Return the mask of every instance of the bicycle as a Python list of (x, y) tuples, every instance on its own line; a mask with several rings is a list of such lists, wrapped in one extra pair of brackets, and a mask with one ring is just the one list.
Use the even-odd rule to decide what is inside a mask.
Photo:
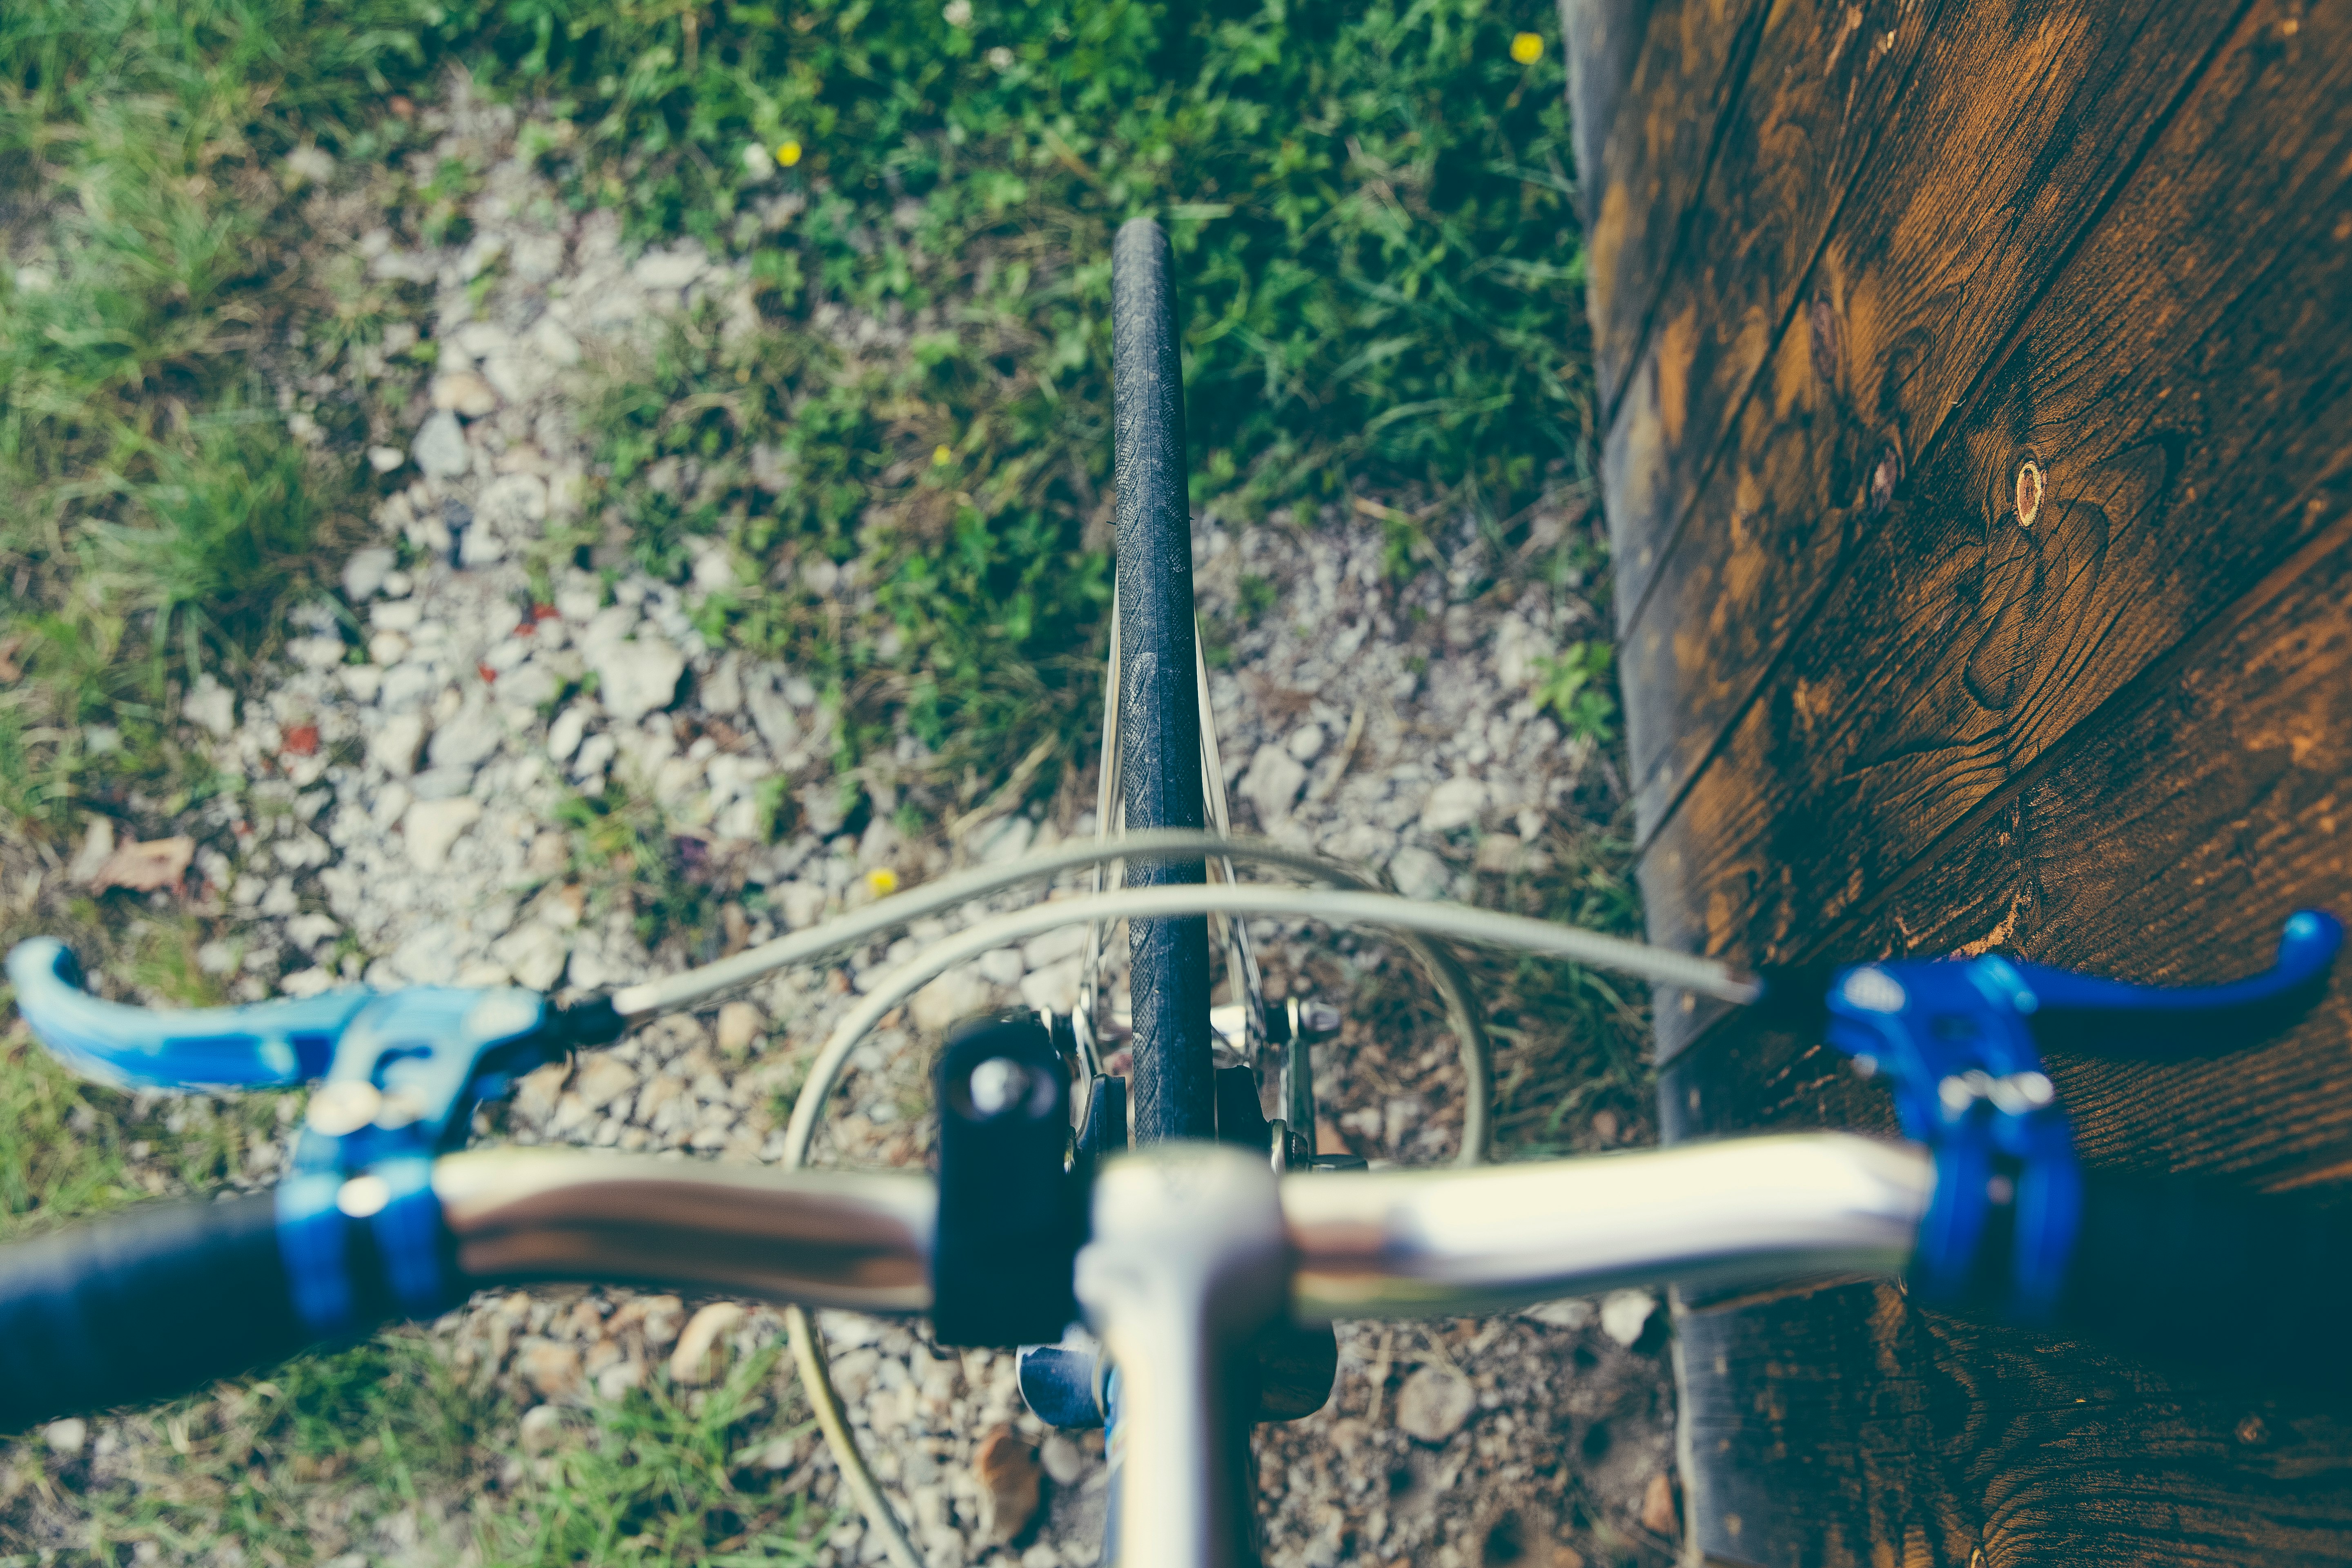
[[(2200, 1047), (2276, 1023), (2326, 985), (2343, 929), (2316, 910), (2289, 920), (2273, 971), (2233, 985), (2165, 991), (1990, 957), (1869, 963), (1829, 973), (1739, 973), (1719, 962), (1490, 910), (1405, 899), (1320, 856), (1230, 835), (1191, 612), (1181, 399), (1165, 238), (1143, 222), (1121, 230), (1114, 261), (1120, 559), (1097, 841), (951, 875), (699, 969), (560, 1006), (529, 991), (419, 987), (159, 1016), (92, 997), (59, 943), (27, 942), (8, 959), (20, 1012), (47, 1047), (89, 1077), (138, 1088), (316, 1086), (289, 1174), (275, 1194), (222, 1203), (156, 1205), (0, 1249), (0, 1425), (163, 1396), (404, 1317), (436, 1317), (477, 1288), (560, 1279), (720, 1290), (782, 1302), (801, 1379), (859, 1506), (899, 1563), (921, 1562), (850, 1439), (807, 1310), (929, 1314), (941, 1342), (1023, 1347), (1022, 1392), (1050, 1422), (1105, 1426), (1115, 1480), (1107, 1551), (1131, 1568), (1254, 1563), (1246, 1431), (1254, 1421), (1311, 1410), (1328, 1394), (1332, 1321), (1466, 1314), (1634, 1284), (1721, 1289), (1895, 1273), (1927, 1303), (2149, 1345), (2200, 1332), (2250, 1279), (2285, 1287), (2274, 1320), (2290, 1332), (2324, 1329), (2348, 1226), (2326, 1211), (2084, 1171), (2040, 1051)], [(1517, 947), (1779, 1013), (1892, 1085), (1906, 1142), (1817, 1131), (1521, 1165), (1483, 1165), (1486, 1045), (1444, 940)], [(890, 970), (843, 1017), (814, 1061), (774, 1170), (549, 1149), (463, 1152), (476, 1110), (529, 1071), (757, 977), (1029, 881), (1094, 867), (1094, 893), (980, 919)], [(1460, 1170), (1371, 1172), (1317, 1150), (1309, 1040), (1331, 1017), (1263, 1004), (1244, 921), (1256, 916), (1379, 925), (1402, 933), (1446, 1005), (1471, 1083)], [(804, 1168), (826, 1101), (858, 1041), (933, 976), (992, 949), (1073, 922), (1090, 931), (1080, 1004), (1070, 1015), (992, 1015), (951, 1029), (936, 1063), (939, 1176)], [(1104, 1016), (1103, 941), (1118, 920), (1130, 923), (1129, 1016)], [(1319, 879), (1322, 888), (1240, 883), (1241, 860)], [(1218, 920), (1232, 1000), (1212, 1007), (1210, 920)], [(1132, 1077), (1106, 1072), (1103, 1044), (1128, 1030)]]

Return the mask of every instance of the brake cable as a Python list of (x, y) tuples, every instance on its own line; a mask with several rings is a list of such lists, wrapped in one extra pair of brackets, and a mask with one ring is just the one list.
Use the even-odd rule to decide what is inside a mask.
[[(1401, 930), (1449, 1000), (1466, 992), (1458, 964), (1426, 938), (1443, 936), (1518, 949), (1630, 973), (1731, 1002), (1752, 1002), (1763, 994), (1759, 983), (1739, 977), (1726, 964), (1623, 939), (1520, 916), (1366, 891), (1281, 888), (1223, 883), (1132, 888), (1047, 902), (993, 916), (929, 945), (884, 974), (836, 1027), (811, 1067), (794, 1105), (779, 1163), (786, 1169), (803, 1168), (824, 1107), (856, 1047), (892, 1010), (937, 975), (980, 954), (1061, 926), (1084, 921), (1097, 930), (1120, 918), (1223, 913), (1306, 916), (1342, 923), (1378, 924)], [(806, 1394), (846, 1484), (901, 1568), (920, 1568), (920, 1560), (866, 1461), (830, 1379), (828, 1355), (806, 1310), (794, 1306), (783, 1310), (790, 1344)], [(1164, 831), (1097, 843), (1084, 856), (1062, 850), (1076, 865), (1097, 855), (1134, 856), (1198, 849), (1358, 877), (1331, 863), (1261, 841)], [(1465, 995), (1460, 1014), (1474, 1022), (1462, 1031), (1465, 1065), (1473, 1059), (1472, 1039), (1480, 1047), (1466, 1094), (1462, 1163), (1477, 1163), (1484, 1152), (1489, 1079), (1483, 1058), (1484, 1032), (1476, 1029)], [(1035, 871), (1039, 856), (1021, 864)]]
[[(1127, 858), (1179, 858), (1211, 856), (1277, 866), (1361, 891), (1380, 891), (1376, 879), (1342, 861), (1261, 839), (1226, 837), (1211, 832), (1162, 829), (1088, 842), (1075, 841), (997, 867), (979, 867), (919, 885), (811, 929), (777, 939), (680, 974), (620, 987), (608, 997), (572, 1008), (583, 1044), (614, 1037), (628, 1026), (737, 988), (781, 968), (806, 963), (925, 917), (990, 894), (1065, 871)], [(1400, 939), (1435, 988), (1456, 1041), (1466, 1082), (1462, 1163), (1483, 1160), (1490, 1141), (1491, 1044), (1472, 997), (1468, 977), (1452, 954), (1417, 931), (1404, 930)], [(1563, 955), (1595, 966), (1657, 978), (1735, 1000), (1749, 999), (1718, 989), (1736, 981), (1728, 966), (1594, 932), (1591, 949)], [(1651, 959), (1665, 959), (1670, 974), (1652, 974), (1644, 965)], [(1469, 934), (1468, 941), (1497, 940)]]

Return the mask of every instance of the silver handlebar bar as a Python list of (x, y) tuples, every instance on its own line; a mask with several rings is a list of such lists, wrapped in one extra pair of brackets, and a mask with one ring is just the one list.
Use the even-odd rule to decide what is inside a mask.
[[(1293, 1315), (1305, 1321), (1472, 1314), (1633, 1284), (1748, 1285), (1825, 1273), (1888, 1274), (1903, 1267), (1933, 1187), (1933, 1165), (1923, 1149), (1841, 1132), (1771, 1136), (1522, 1165), (1293, 1175), (1279, 1184)], [(886, 1313), (920, 1313), (929, 1305), (929, 1257), (936, 1199), (929, 1177), (893, 1173), (792, 1171), (558, 1151), (500, 1150), (451, 1154), (436, 1163), (434, 1178), (464, 1273), (479, 1282), (591, 1279), (688, 1284), (784, 1302)]]
[(886, 1313), (920, 1313), (930, 1305), (929, 1254), (936, 1213), (935, 1185), (928, 1176), (890, 1173), (793, 1170), (697, 1163), (651, 1155), (598, 1155), (588, 1152), (504, 1149), (452, 1153), (435, 1162), (433, 1182), (463, 1275), (477, 1284), (588, 1279), (699, 1287), (787, 1303)]
[(1317, 1174), (1285, 1180), (1280, 1197), (1294, 1258), (1290, 1298), (1295, 1314), (1305, 1320), (1456, 1315), (1511, 1309), (1541, 1300), (1639, 1284), (1748, 1285), (1827, 1273), (1897, 1273), (1908, 1258), (1934, 1183), (1932, 1162), (1924, 1149), (1841, 1133), (1781, 1135), (1530, 1164), (1451, 1170)]

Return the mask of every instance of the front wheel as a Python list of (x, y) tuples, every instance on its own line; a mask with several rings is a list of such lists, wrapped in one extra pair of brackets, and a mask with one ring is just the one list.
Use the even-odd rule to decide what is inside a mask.
[[(1118, 680), (1116, 693), (1120, 797), (1127, 831), (1205, 826), (1198, 697), (1183, 395), (1169, 241), (1155, 221), (1137, 217), (1119, 228), (1113, 255), (1113, 343)], [(1131, 921), (1131, 1128), (1137, 1142), (1215, 1137), (1209, 931), (1205, 917)], [(1194, 862), (1130, 864), (1126, 876), (1129, 886), (1203, 882), (1205, 865)]]

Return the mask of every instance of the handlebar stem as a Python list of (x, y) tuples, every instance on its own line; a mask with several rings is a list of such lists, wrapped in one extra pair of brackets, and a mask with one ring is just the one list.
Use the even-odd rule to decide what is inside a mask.
[(1122, 1479), (1111, 1558), (1126, 1568), (1242, 1568), (1257, 1561), (1248, 1475), (1247, 1409), (1234, 1379), (1247, 1342), (1283, 1314), (1288, 1265), (1281, 1183), (1264, 1158), (1232, 1146), (1174, 1141), (1112, 1160), (1102, 1170), (1094, 1194), (1093, 1238), (1077, 1256), (1076, 1291), (1115, 1364), (1117, 1415), (1111, 1442)]

